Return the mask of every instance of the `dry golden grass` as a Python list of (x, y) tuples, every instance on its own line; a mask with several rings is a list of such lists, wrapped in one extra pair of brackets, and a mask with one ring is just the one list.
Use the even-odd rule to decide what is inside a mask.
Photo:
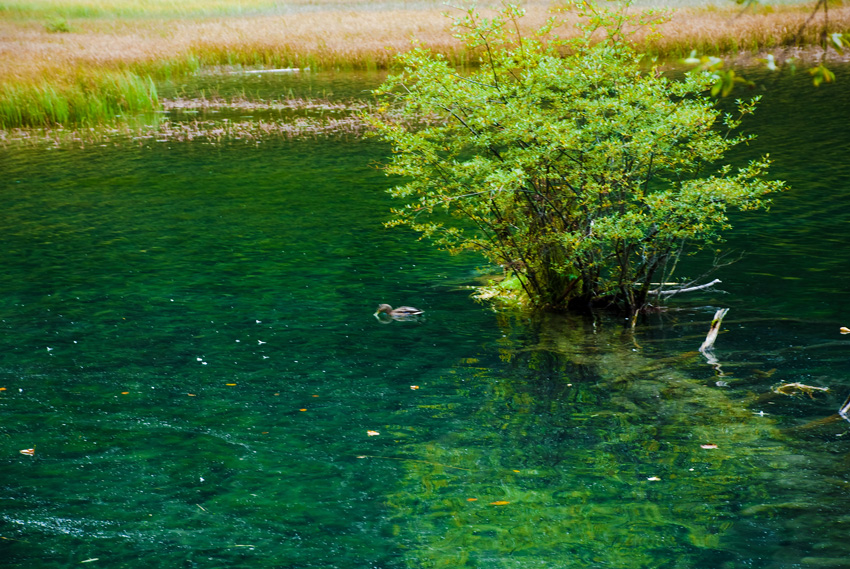
[[(50, 33), (40, 19), (0, 19), (0, 82), (31, 82), (45, 77), (55, 82), (81, 68), (132, 69), (155, 74), (164, 61), (189, 61), (195, 64), (224, 64), (228, 63), (304, 67), (387, 67), (394, 53), (410, 48), (412, 38), (455, 59), (463, 59), (458, 43), (451, 35), (444, 8), (425, 8), (417, 10), (325, 10), (278, 15), (238, 16), (207, 18), (92, 18), (69, 22), (71, 33)], [(809, 15), (810, 6), (777, 8), (770, 13), (737, 15), (736, 9), (705, 9), (683, 8), (672, 13), (672, 20), (663, 29), (664, 36), (646, 45), (649, 50), (662, 55), (686, 53), (693, 49), (715, 53), (769, 48), (793, 44), (797, 31)], [(850, 31), (850, 7), (843, 6), (829, 10), (832, 31)], [(529, 4), (526, 26), (533, 27), (547, 16), (547, 4)], [(807, 28), (803, 43), (816, 43), (819, 29), (814, 25)]]
[[(0, 82), (11, 80), (22, 81), (39, 77), (62, 75), (78, 67), (140, 68), (153, 69), (158, 61), (183, 59), (193, 56), (207, 63), (280, 64), (298, 67), (384, 67), (396, 52), (410, 48), (412, 37), (445, 54), (457, 54), (459, 44), (450, 34), (449, 21), (438, 9), (421, 11), (394, 10), (385, 12), (365, 11), (314, 12), (280, 16), (234, 17), (196, 20), (175, 19), (171, 20), (154, 19), (116, 22), (86, 21), (72, 24), (73, 33), (49, 33), (39, 24), (0, 21)], [(534, 11), (542, 15), (545, 10)]]
[[(758, 13), (748, 12), (740, 13), (734, 10), (685, 9), (674, 12), (669, 23), (663, 27), (663, 37), (653, 41), (650, 50), (666, 55), (686, 53), (693, 49), (714, 54), (733, 54), (739, 51), (756, 52), (780, 47), (811, 46), (819, 44), (823, 21), (822, 11), (805, 27), (800, 37), (796, 36), (811, 14), (812, 4), (797, 6), (781, 6)], [(850, 32), (850, 6), (844, 5), (829, 9), (830, 32)]]

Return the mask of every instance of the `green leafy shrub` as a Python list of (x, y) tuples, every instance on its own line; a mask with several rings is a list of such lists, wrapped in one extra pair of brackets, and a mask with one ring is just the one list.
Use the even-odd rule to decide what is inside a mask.
[(739, 102), (736, 114), (721, 114), (706, 93), (717, 80), (710, 72), (695, 72), (676, 82), (656, 70), (641, 70), (641, 57), (628, 41), (634, 28), (660, 23), (650, 12), (630, 16), (625, 10), (610, 11), (579, 2), (581, 36), (576, 39), (559, 39), (557, 17), (527, 36), (521, 30), (522, 9), (509, 5), (488, 20), (472, 10), (454, 24), (458, 38), (480, 55), (480, 66), (470, 73), (457, 72), (442, 56), (418, 47), (397, 57), (403, 71), (389, 77), (377, 93), (387, 105), (398, 105), (399, 114), (372, 118), (380, 136), (392, 144), (394, 154), (386, 172), (409, 180), (391, 191), (405, 202), (388, 225), (408, 225), (451, 251), (476, 250), (501, 267), (509, 278), (495, 295), (520, 296), (534, 308), (581, 309), (602, 304), (616, 305), (634, 314), (653, 298), (653, 280), (668, 281), (685, 247), (710, 244), (728, 224), (726, 210), (764, 208), (766, 194), (782, 189), (782, 183), (762, 179), (770, 161), (765, 157), (739, 169), (717, 165), (726, 151), (752, 137), (736, 133), (742, 117), (754, 111), (755, 101)]

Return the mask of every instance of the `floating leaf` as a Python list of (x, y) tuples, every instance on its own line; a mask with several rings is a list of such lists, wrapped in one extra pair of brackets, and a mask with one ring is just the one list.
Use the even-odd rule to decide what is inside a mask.
[(490, 503), (490, 505), (500, 506), (509, 504), (511, 502), (502, 500), (500, 501), (495, 501)]
[(656, 476), (652, 476), (647, 478), (648, 481), (659, 481), (662, 479)]
[[(850, 334), (850, 328), (845, 327), (841, 326), (839, 330), (841, 334)], [(3, 389), (5, 389), (4, 387)]]
[(702, 449), (716, 449), (719, 447), (715, 444), (704, 444), (700, 445)]
[(35, 450), (35, 448), (31, 448), (27, 449), (23, 449), (19, 451), (22, 454), (30, 456), (34, 456)]
[(803, 392), (813, 399), (813, 394), (816, 392), (828, 392), (830, 388), (824, 387), (810, 386), (797, 382), (781, 384), (780, 386), (773, 388), (773, 391), (785, 395), (796, 395)]
[(381, 434), (377, 431), (372, 430), (368, 430), (367, 433), (368, 436), (377, 436)]
[(475, 498), (467, 498), (467, 501), (470, 502), (476, 501), (479, 499)]
[(809, 72), (813, 78), (813, 84), (817, 87), (824, 82), (829, 83), (834, 81), (835, 77), (834, 73), (822, 65), (816, 67), (809, 70)]
[(410, 388), (412, 390), (418, 390), (419, 388), (419, 386), (415, 385), (411, 385)]
[(301, 412), (306, 412), (307, 410), (306, 408), (302, 408), (298, 410)]
[(227, 383), (226, 386), (235, 386), (238, 384), (234, 383)]

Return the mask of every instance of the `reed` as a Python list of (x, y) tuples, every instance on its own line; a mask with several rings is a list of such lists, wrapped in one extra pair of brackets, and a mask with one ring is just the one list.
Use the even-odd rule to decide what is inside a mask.
[(90, 71), (75, 76), (73, 82), (61, 83), (46, 80), (36, 83), (8, 84), (0, 86), (0, 128), (6, 129), (23, 126), (45, 126), (63, 124), (95, 124), (107, 122), (121, 115), (148, 112), (159, 108), (156, 88), (150, 77), (142, 77), (127, 71)]
[[(156, 92), (150, 82), (177, 78), (210, 66), (289, 67), (320, 69), (380, 69), (389, 67), (396, 53), (409, 49), (413, 38), (460, 66), (476, 63), (476, 54), (465, 53), (452, 36), (444, 12), (452, 12), (438, 0), (293, 0), (285, 3), (269, 0), (151, 0), (135, 3), (112, 0), (10, 0), (0, 5), (0, 54), (9, 55), (0, 58), (0, 127), (49, 124), (64, 121), (98, 121), (112, 114), (156, 108)], [(694, 0), (669, 0), (663, 4), (676, 7), (660, 38), (638, 38), (643, 49), (662, 58), (675, 58), (693, 51), (715, 55), (818, 44), (820, 16), (806, 28), (801, 38), (795, 35), (807, 18), (813, 4), (790, 5), (741, 14), (732, 2), (723, 2), (723, 8), (701, 6)], [(830, 6), (830, 32), (850, 32), (850, 6), (844, 2)], [(550, 1), (529, 0), (525, 25), (535, 29), (549, 14)], [(49, 33), (44, 23), (55, 17), (67, 19), (70, 33)]]

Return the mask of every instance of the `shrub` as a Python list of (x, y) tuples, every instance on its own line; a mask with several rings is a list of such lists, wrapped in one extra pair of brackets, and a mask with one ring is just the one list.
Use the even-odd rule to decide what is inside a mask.
[(593, 4), (579, 3), (581, 36), (567, 40), (557, 37), (558, 17), (529, 35), (521, 32), (522, 9), (509, 5), (487, 20), (472, 9), (454, 24), (457, 35), (469, 49), (480, 53), (480, 67), (470, 73), (459, 73), (440, 55), (418, 47), (397, 57), (402, 69), (376, 91), (386, 105), (398, 105), (396, 120), (383, 115), (371, 119), (381, 136), (392, 144), (393, 155), (386, 172), (408, 180), (391, 191), (406, 202), (387, 225), (408, 225), (451, 251), (476, 250), (503, 269), (507, 277), (495, 294), (513, 298), (519, 293), (530, 306), (556, 309), (581, 308), (610, 303), (634, 314), (653, 299), (652, 280), (670, 281), (676, 262), (688, 245), (703, 246), (714, 241), (728, 224), (727, 210), (765, 207), (765, 195), (782, 188), (782, 183), (762, 179), (770, 161), (765, 157), (739, 169), (717, 165), (726, 151), (752, 137), (736, 133), (742, 117), (754, 111), (755, 101), (739, 102), (735, 114), (722, 114), (705, 92), (717, 81), (709, 72), (695, 72), (676, 82), (654, 69), (644, 71), (628, 37), (638, 27), (658, 24), (653, 14), (603, 10)]

